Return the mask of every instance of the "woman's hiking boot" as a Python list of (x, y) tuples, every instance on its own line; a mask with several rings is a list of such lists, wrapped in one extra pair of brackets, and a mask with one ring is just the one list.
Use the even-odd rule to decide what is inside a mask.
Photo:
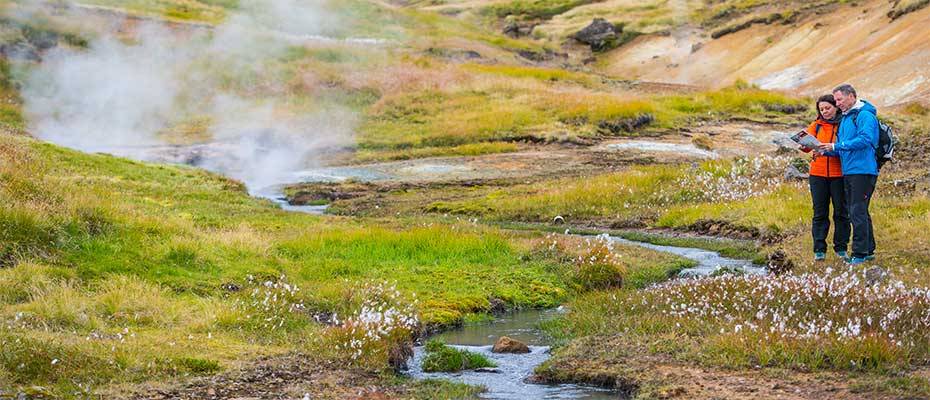
[(814, 260), (817, 261), (824, 261), (826, 258), (826, 253), (824, 252), (815, 252), (814, 255)]

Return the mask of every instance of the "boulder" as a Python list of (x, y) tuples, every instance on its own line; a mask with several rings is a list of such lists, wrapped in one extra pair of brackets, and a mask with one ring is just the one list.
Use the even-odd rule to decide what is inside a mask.
[(869, 286), (874, 286), (883, 283), (887, 280), (889, 275), (888, 271), (883, 268), (879, 266), (875, 266), (865, 271), (865, 283)]
[(520, 26), (516, 19), (511, 16), (508, 16), (504, 23), (504, 26), (502, 32), (506, 35), (510, 37), (515, 38), (519, 36)]
[(785, 171), (784, 178), (786, 181), (799, 180), (806, 180), (809, 178), (809, 174), (800, 171), (796, 166), (792, 165), (788, 165)]
[(504, 20), (504, 25), (502, 32), (506, 35), (513, 38), (517, 38), (531, 35), (537, 24), (521, 22), (511, 16)]
[(602, 18), (595, 18), (590, 24), (573, 35), (572, 38), (591, 47), (592, 51), (603, 51), (609, 49), (619, 39), (620, 32), (615, 25)]
[(792, 271), (796, 266), (783, 250), (777, 250), (768, 256), (766, 268), (769, 272), (775, 275), (781, 275)]
[(523, 354), (530, 353), (530, 350), (526, 344), (517, 340), (504, 336), (503, 335), (495, 344), (492, 349), (493, 354), (494, 353)]

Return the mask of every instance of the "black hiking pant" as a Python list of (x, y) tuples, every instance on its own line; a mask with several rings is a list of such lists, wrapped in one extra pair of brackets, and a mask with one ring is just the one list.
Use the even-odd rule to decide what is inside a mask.
[(852, 248), (852, 256), (861, 258), (869, 255), (873, 255), (876, 247), (872, 222), (869, 211), (870, 202), (874, 192), (878, 176), (859, 174), (846, 175), (844, 179), (850, 218), (853, 229)]
[(812, 228), (813, 246), (813, 251), (826, 253), (827, 249), (827, 239), (830, 227), (830, 209), (831, 203), (833, 210), (832, 216), (834, 225), (833, 248), (836, 252), (845, 252), (849, 243), (851, 227), (846, 201), (845, 185), (843, 177), (826, 178), (812, 175), (809, 179), (813, 208)]

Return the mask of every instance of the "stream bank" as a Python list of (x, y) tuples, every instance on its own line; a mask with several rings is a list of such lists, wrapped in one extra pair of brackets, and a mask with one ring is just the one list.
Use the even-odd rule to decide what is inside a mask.
[[(535, 398), (542, 399), (616, 399), (623, 394), (610, 389), (569, 383), (557, 384), (532, 383), (535, 369), (551, 357), (549, 339), (539, 327), (540, 323), (558, 317), (566, 310), (562, 307), (549, 310), (525, 310), (498, 316), (493, 322), (467, 325), (459, 329), (440, 333), (433, 336), (456, 348), (482, 354), (498, 365), (492, 371), (464, 371), (452, 373), (425, 373), (421, 367), (425, 352), (423, 345), (416, 347), (410, 364), (409, 376), (415, 379), (441, 379), (485, 387), (487, 391), (481, 395), (482, 398), (503, 400)], [(660, 245), (607, 236), (612, 242), (642, 247), (661, 252), (669, 253), (695, 261), (697, 265), (680, 272), (678, 278), (697, 278), (711, 276), (722, 270), (733, 273), (765, 274), (766, 270), (750, 261), (725, 257), (714, 251), (695, 248)], [(493, 344), (503, 335), (529, 344), (530, 354), (498, 354), (491, 351)]]

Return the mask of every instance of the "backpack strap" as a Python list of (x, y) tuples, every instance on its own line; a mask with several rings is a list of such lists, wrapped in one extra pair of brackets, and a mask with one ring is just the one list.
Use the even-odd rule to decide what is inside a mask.
[[(857, 130), (858, 130), (858, 124), (857, 120), (861, 112), (861, 109), (855, 109), (857, 110), (853, 110), (853, 113), (849, 113), (851, 114), (853, 123)], [(879, 121), (876, 115), (876, 119), (878, 123), (879, 136), (879, 140), (880, 140), (881, 130), (881, 121)], [(878, 146), (871, 146), (874, 150), (878, 150)]]

